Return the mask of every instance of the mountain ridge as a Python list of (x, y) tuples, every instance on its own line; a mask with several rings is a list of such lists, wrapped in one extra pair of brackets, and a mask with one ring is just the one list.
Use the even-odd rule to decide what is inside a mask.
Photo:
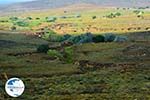
[(10, 12), (25, 11), (37, 10), (52, 9), (64, 7), (71, 5), (77, 4), (81, 4), (83, 3), (87, 4), (91, 4), (99, 6), (114, 7), (139, 7), (146, 6), (150, 5), (149, 0), (135, 0), (137, 1), (131, 0), (107, 0), (103, 1), (99, 0), (54, 0), (56, 1), (52, 0), (35, 0), (37, 1), (32, 1), (20, 3), (15, 3), (10, 5), (2, 6), (0, 8), (0, 13), (6, 12)]

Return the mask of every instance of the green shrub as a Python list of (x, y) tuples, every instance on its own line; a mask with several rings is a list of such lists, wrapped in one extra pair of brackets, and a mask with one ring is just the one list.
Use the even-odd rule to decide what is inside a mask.
[(28, 17), (25, 19), (32, 20), (32, 17)]
[(47, 32), (49, 35), (55, 34), (57, 33), (51, 30), (50, 30)]
[(112, 13), (106, 16), (108, 18), (112, 18), (117, 17)]
[(19, 20), (14, 23), (14, 24), (22, 27), (26, 27), (30, 24), (26, 21), (24, 20)]
[(105, 16), (108, 18), (114, 18), (118, 16), (121, 16), (121, 13), (117, 12), (118, 13), (111, 13), (108, 15)]
[(125, 36), (116, 36), (116, 39), (115, 37), (114, 42), (124, 42), (128, 41), (128, 38)]
[(138, 14), (142, 11), (139, 10), (134, 10), (133, 13)]
[(96, 19), (97, 17), (96, 16), (92, 16), (92, 19)]
[(82, 15), (79, 14), (75, 15), (75, 18), (80, 18), (81, 16)]
[(100, 35), (97, 35), (93, 37), (93, 42), (97, 43), (100, 42), (104, 42), (105, 40), (104, 36)]
[(48, 40), (52, 42), (61, 42), (62, 38), (62, 36), (54, 34), (50, 34), (52, 35), (49, 35)]
[(47, 44), (41, 44), (43, 45), (39, 45), (37, 49), (37, 52), (42, 53), (47, 53), (47, 52), (49, 49), (49, 45)]
[(121, 13), (118, 12), (114, 14), (117, 16), (121, 16)]
[[(50, 36), (51, 38), (53, 36), (57, 33), (51, 30), (45, 29), (44, 28), (44, 32), (45, 32), (43, 36), (42, 37), (43, 39), (50, 40)], [(52, 35), (52, 36), (51, 37), (51, 35)]]
[(62, 35), (61, 42), (68, 40), (71, 36), (72, 35), (67, 34), (63, 36)]
[(40, 20), (39, 16), (38, 18), (37, 16), (36, 20)]
[(46, 40), (49, 40), (49, 34), (45, 34), (41, 36), (43, 37), (42, 38)]
[(117, 36), (111, 33), (108, 33), (104, 35), (105, 42), (113, 42), (115, 39), (116, 37)]
[(74, 50), (73, 52), (73, 47), (66, 47), (64, 51), (64, 58), (67, 63), (72, 63), (73, 61), (73, 54)]
[(91, 33), (87, 33), (85, 34), (81, 34), (80, 37), (80, 42), (79, 40), (78, 44), (86, 43), (89, 43), (93, 41), (93, 35)]
[(10, 22), (7, 20), (0, 20), (0, 22), (5, 23), (6, 22)]
[(12, 26), (11, 29), (13, 31), (15, 31), (17, 28), (14, 26)]
[(60, 54), (61, 53), (55, 50), (48, 50), (47, 54), (52, 57), (57, 57), (61, 58), (63, 56)]
[(12, 21), (17, 21), (18, 19), (18, 17), (10, 17), (9, 19)]
[(92, 42), (93, 35), (90, 33), (85, 33), (87, 34), (82, 34), (77, 36), (73, 36), (68, 39), (67, 41), (71, 42), (75, 44), (79, 44)]
[(46, 17), (46, 21), (49, 22), (54, 22), (58, 19), (55, 17)]

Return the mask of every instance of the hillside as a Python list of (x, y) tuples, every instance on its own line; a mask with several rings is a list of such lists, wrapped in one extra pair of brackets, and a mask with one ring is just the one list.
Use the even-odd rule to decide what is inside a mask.
[(17, 3), (9, 5), (2, 6), (1, 5), (0, 10), (1, 15), (2, 13), (11, 12), (24, 11), (37, 10), (50, 9), (54, 8), (58, 8), (71, 5), (76, 4), (86, 3), (87, 4), (92, 4), (100, 6), (118, 7), (135, 7), (148, 6), (150, 5), (149, 0), (135, 0), (137, 1), (131, 0), (104, 0), (106, 1), (98, 0), (35, 0), (37, 1), (33, 1), (21, 3)]
[[(19, 77), (25, 82), (26, 88), (23, 95), (18, 98), (20, 100), (100, 100), (118, 100), (150, 100), (149, 92), (150, 90), (150, 41), (150, 35), (149, 37), (150, 32), (140, 32), (136, 33), (128, 34), (129, 39), (132, 42), (118, 43), (91, 43), (80, 45), (73, 46), (74, 50), (73, 58), (75, 59), (75, 63), (66, 63), (50, 55), (43, 53), (36, 53), (35, 51), (37, 46), (41, 44), (46, 44), (47, 42), (39, 38), (34, 37), (21, 34), (1, 33), (0, 34), (0, 52), (0, 100), (14, 100), (5, 93), (4, 87), (6, 80), (5, 76), (12, 77)], [(57, 43), (53, 42), (52, 43), (48, 42), (52, 46), (57, 45)], [(141, 41), (141, 39), (145, 39), (149, 39), (148, 41)], [(132, 40), (137, 40), (133, 42)]]

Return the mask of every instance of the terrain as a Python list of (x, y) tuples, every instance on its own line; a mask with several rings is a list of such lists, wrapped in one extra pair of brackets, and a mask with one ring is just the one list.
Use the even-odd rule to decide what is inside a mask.
[(12, 5), (8, 5), (0, 7), (0, 9), (4, 14), (4, 10), (5, 12), (20, 11), (25, 11), (38, 10), (47, 9), (58, 8), (70, 5), (79, 4), (85, 3), (86, 4), (92, 4), (100, 6), (113, 7), (132, 7), (130, 8), (135, 7), (145, 7), (150, 5), (149, 0), (135, 0), (137, 1), (131, 0), (107, 0), (103, 1), (99, 0), (62, 0), (64, 1), (60, 0), (36, 0), (34, 1), (29, 2), (17, 3)]
[[(38, 11), (34, 11), (18, 14), (11, 15), (2, 17), (1, 15), (0, 20), (0, 31), (15, 31), (27, 33), (31, 33), (33, 34), (37, 32), (46, 32), (43, 30), (52, 30), (59, 34), (79, 34), (87, 32), (98, 33), (112, 32), (116, 33), (135, 32), (142, 31), (146, 31), (150, 30), (150, 12), (148, 8), (143, 9), (137, 8), (127, 8), (107, 7), (101, 7), (91, 4), (75, 4), (77, 5), (72, 5), (60, 8), (49, 10)], [(16, 16), (17, 20), (12, 20), (13, 16), (15, 18)], [(15, 29), (11, 28), (15, 26)]]
[[(5, 84), (8, 79), (12, 77), (17, 77), (24, 81), (25, 87), (24, 94), (17, 98), (17, 99), (22, 100), (150, 100), (150, 17), (149, 0), (137, 0), (136, 2), (129, 0), (124, 1), (122, 0), (106, 0), (104, 1), (98, 0), (38, 0), (30, 2), (13, 4), (12, 6), (8, 5), (0, 7), (0, 100), (16, 100), (15, 98), (11, 98), (5, 91)], [(65, 36), (69, 38), (64, 41), (60, 40)], [(121, 39), (114, 42), (114, 38), (118, 37)]]
[[(21, 78), (24, 82), (26, 87), (24, 94), (18, 98), (23, 99), (28, 99), (32, 100), (36, 99), (47, 100), (45, 99), (58, 100), (56, 99), (62, 100), (66, 99), (71, 100), (76, 99), (80, 100), (85, 99), (102, 100), (106, 99), (107, 100), (111, 99), (116, 100), (131, 100), (135, 99), (140, 100), (140, 99), (149, 100), (150, 98), (149, 94), (150, 88), (150, 71), (149, 67), (150, 55), (150, 37), (149, 32), (142, 32), (137, 33), (129, 33), (126, 35), (130, 37), (130, 42), (120, 43), (114, 43), (116, 42), (108, 43), (89, 43), (81, 45), (73, 45), (74, 51), (74, 63), (67, 63), (51, 57), (44, 53), (35, 53), (38, 45), (47, 43), (47, 41), (41, 39), (36, 37), (25, 35), (20, 34), (16, 34), (0, 33), (0, 67), (1, 65), (0, 72), (0, 98), (3, 100), (9, 99), (13, 99), (7, 95), (4, 90), (4, 86), (7, 78), (13, 77), (17, 77)], [(51, 45), (58, 44), (56, 43), (48, 42)], [(137, 40), (133, 42), (133, 40)]]

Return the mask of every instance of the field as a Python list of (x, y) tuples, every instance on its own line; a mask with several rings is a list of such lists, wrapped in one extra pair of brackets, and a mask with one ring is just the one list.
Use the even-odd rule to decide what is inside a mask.
[[(30, 12), (22, 14), (19, 14), (15, 16), (14, 17), (18, 17), (18, 19), (26, 21), (30, 25), (22, 27), (21, 27), (14, 24), (14, 23), (15, 22), (8, 19), (14, 16), (11, 15), (6, 17), (0, 17), (0, 20), (3, 20), (7, 22), (0, 22), (0, 30), (10, 30), (11, 32), (11, 27), (13, 26), (17, 27), (15, 31), (19, 31), (27, 33), (33, 33), (41, 31), (44, 31), (41, 29), (47, 28), (56, 32), (59, 34), (79, 34), (87, 32), (98, 33), (113, 32), (118, 33), (133, 32), (142, 31), (146, 31), (150, 30), (150, 13), (149, 9), (143, 9), (123, 8), (114, 8), (116, 7), (108, 8), (107, 7), (101, 8), (92, 6), (88, 7), (85, 7), (88, 5), (80, 5), (84, 8), (80, 7), (76, 8), (76, 6), (73, 6), (65, 8), (56, 9), (52, 10), (40, 11)], [(56, 18), (56, 20), (52, 19)], [(114, 14), (118, 13), (117, 14), (117, 15)], [(47, 17), (48, 19), (45, 18)], [(30, 20), (28, 19), (31, 18)]]
[[(130, 38), (132, 40), (136, 38), (138, 40), (134, 42), (116, 43), (97, 43), (78, 45), (72, 46), (75, 50), (74, 55), (74, 63), (69, 64), (61, 61), (57, 59), (53, 59), (46, 54), (42, 53), (34, 53), (21, 55), (21, 53), (26, 52), (35, 52), (38, 45), (48, 42), (37, 37), (19, 34), (0, 33), (0, 47), (1, 45), (0, 54), (0, 79), (1, 77), (0, 86), (0, 99), (12, 99), (5, 93), (4, 88), (5, 83), (8, 77), (20, 77), (24, 82), (26, 86), (26, 89), (23, 95), (18, 98), (23, 99), (39, 99), (44, 100), (48, 99), (55, 100), (71, 100), (76, 99), (81, 100), (85, 99), (96, 100), (132, 100), (136, 99), (139, 100), (150, 100), (150, 78), (149, 59), (150, 49), (149, 32), (144, 32), (142, 33), (133, 33), (127, 34)], [(9, 55), (11, 54), (15, 54), (20, 52), (20, 55)], [(141, 42), (146, 39), (148, 41)], [(56, 43), (48, 43), (51, 44), (58, 44)], [(142, 36), (146, 36), (146, 38)]]
[[(5, 93), (5, 82), (12, 77), (17, 77), (23, 80), (25, 85), (25, 92), (21, 96), (17, 98), (18, 100), (150, 100), (150, 30), (150, 9), (122, 8), (108, 8), (90, 7), (82, 8), (83, 5), (78, 8), (71, 6), (68, 8), (62, 8), (54, 10), (48, 10), (22, 13), (6, 16), (0, 16), (0, 100), (17, 100), (16, 98), (12, 98)], [(37, 48), (43, 44), (47, 44), (51, 47), (60, 47), (60, 42), (49, 41), (37, 36), (45, 34), (50, 31), (53, 31), (60, 35), (69, 34), (74, 36), (89, 32), (95, 35), (99, 34), (99, 35), (110, 32), (115, 34), (117, 36), (125, 36), (129, 39), (124, 42), (107, 42), (75, 44), (68, 47), (73, 51), (68, 51), (71, 57), (67, 58), (67, 54), (60, 51), (64, 51), (65, 47), (61, 46), (63, 48), (55, 48), (62, 53), (63, 57), (54, 56), (53, 58), (50, 54), (46, 53), (37, 52)], [(65, 59), (70, 60), (69, 64)]]

